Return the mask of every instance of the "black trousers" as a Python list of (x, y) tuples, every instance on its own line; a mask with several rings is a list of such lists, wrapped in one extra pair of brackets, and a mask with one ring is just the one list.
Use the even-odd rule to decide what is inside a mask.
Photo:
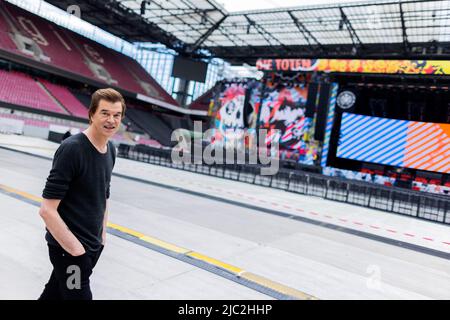
[(88, 251), (83, 255), (76, 257), (72, 256), (60, 247), (52, 245), (48, 245), (49, 249), (49, 255), (53, 268), (50, 278), (38, 300), (92, 300), (92, 293), (90, 287), (90, 277), (103, 249), (103, 245), (98, 251)]

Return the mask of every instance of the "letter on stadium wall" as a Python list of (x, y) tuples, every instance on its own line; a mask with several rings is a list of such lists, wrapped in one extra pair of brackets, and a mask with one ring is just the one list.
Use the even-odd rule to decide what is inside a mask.
[(269, 71), (312, 71), (358, 73), (371, 73), (394, 74), (436, 74), (441, 75), (450, 74), (450, 61), (424, 60), (382, 60), (336, 59), (259, 59), (256, 64), (258, 70)]
[(48, 46), (49, 44), (45, 37), (43, 36), (37, 28), (32, 21), (22, 16), (18, 16), (18, 20), (22, 27), (30, 34), (34, 41), (35, 41), (40, 45)]
[(99, 63), (104, 64), (104, 60), (101, 56), (100, 53), (93, 48), (89, 45), (87, 44), (83, 44), (83, 48), (84, 47), (86, 52), (89, 54), (92, 59)]

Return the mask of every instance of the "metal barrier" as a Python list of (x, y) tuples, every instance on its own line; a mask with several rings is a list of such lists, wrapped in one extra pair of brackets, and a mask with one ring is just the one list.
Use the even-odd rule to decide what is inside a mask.
[(284, 190), (295, 193), (314, 196), (332, 200), (414, 217), (446, 224), (450, 224), (450, 196), (428, 194), (423, 192), (372, 184), (367, 182), (346, 180), (338, 177), (330, 177), (315, 173), (282, 169), (275, 175), (260, 175), (261, 166), (252, 165), (220, 164), (209, 165), (178, 162), (171, 162), (171, 150), (157, 149), (146, 147), (137, 148), (126, 145), (119, 145), (118, 156), (125, 158), (198, 173), (232, 180)]

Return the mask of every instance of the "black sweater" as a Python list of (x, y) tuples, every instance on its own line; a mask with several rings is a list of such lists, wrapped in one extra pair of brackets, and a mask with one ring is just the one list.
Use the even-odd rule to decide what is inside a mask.
[[(46, 199), (60, 199), (61, 201), (57, 209), (59, 214), (70, 230), (82, 244), (86, 250), (97, 250), (101, 247), (104, 215), (106, 207), (106, 201), (109, 197), (110, 182), (112, 171), (115, 161), (115, 149), (112, 142), (108, 142), (107, 152), (103, 154), (98, 151), (84, 133), (80, 133), (64, 140), (57, 150), (54, 156), (52, 168), (48, 177), (42, 196)], [(46, 239), (50, 245), (59, 245), (47, 229)]]

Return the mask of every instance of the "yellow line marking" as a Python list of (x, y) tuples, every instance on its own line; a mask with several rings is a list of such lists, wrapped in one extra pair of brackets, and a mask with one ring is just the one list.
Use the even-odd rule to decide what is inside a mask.
[(238, 274), (243, 271), (243, 270), (239, 268), (223, 262), (196, 252), (189, 252), (187, 255), (197, 259), (200, 260), (204, 261), (208, 263), (222, 268), (230, 271), (236, 274)]
[(107, 226), (120, 231), (124, 232), (124, 233), (132, 235), (138, 238), (146, 237), (145, 236), (145, 235), (141, 233), (125, 227), (112, 223), (108, 222)]
[(8, 192), (16, 194), (21, 196), (30, 200), (36, 201), (40, 203), (42, 202), (42, 198), (38, 197), (28, 193), (0, 184), (0, 188)]
[(41, 146), (27, 145), (14, 144), (8, 143), (0, 143), (1, 146), (10, 146), (26, 148), (39, 149), (41, 149), (51, 151), (56, 151), (56, 148), (46, 147)]
[(187, 253), (191, 250), (184, 248), (178, 246), (150, 236), (145, 236), (140, 238), (142, 240), (152, 244), (170, 251), (182, 254), (186, 254)]
[(278, 292), (282, 293), (286, 295), (294, 297), (300, 300), (318, 300), (318, 298), (295, 289), (273, 281), (258, 275), (248, 272), (243, 272), (240, 276), (243, 278), (259, 284), (266, 287)]
[[(150, 236), (145, 235), (137, 231), (112, 223), (108, 222), (107, 226), (127, 234), (132, 235), (142, 240), (170, 251), (186, 255), (195, 259), (203, 261), (229, 271), (240, 277), (258, 284), (271, 289), (275, 291), (301, 300), (318, 300), (318, 298), (295, 289), (246, 271), (237, 267), (207, 256), (200, 253), (189, 250)], [(42, 198), (30, 194), (4, 185), (0, 184), (0, 188), (8, 192), (16, 194), (28, 199), (39, 202), (42, 202)]]

